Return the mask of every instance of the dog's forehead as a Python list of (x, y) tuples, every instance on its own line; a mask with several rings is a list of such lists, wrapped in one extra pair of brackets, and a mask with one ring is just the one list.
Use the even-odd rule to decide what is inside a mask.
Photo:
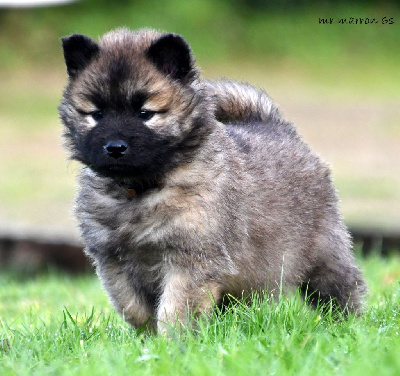
[(180, 86), (162, 74), (147, 56), (148, 47), (163, 34), (150, 30), (141, 30), (134, 32), (123, 29), (106, 34), (99, 42), (100, 51), (97, 57), (74, 83), (72, 91), (75, 93), (74, 97), (78, 99), (81, 108), (105, 108), (109, 107), (118, 109), (133, 108), (138, 108), (144, 105), (151, 109), (157, 110), (168, 107), (171, 99), (178, 96)]
[(113, 34), (107, 38), (101, 40), (100, 47), (100, 52), (96, 66), (97, 71), (110, 83), (120, 83), (127, 80), (134, 81), (147, 80), (147, 75), (154, 75), (155, 69), (146, 57), (146, 53), (151, 43), (150, 38), (140, 38), (133, 33), (127, 34)]
[(122, 28), (110, 32), (106, 34), (100, 39), (99, 43), (102, 48), (122, 48), (122, 49), (126, 48), (133, 49), (137, 51), (143, 51), (149, 48), (152, 43), (160, 37), (163, 34), (151, 29), (142, 29), (134, 31), (127, 29)]
[(165, 92), (176, 91), (171, 86), (168, 90), (168, 81), (149, 60), (146, 56), (146, 52), (151, 43), (156, 37), (154, 33), (150, 39), (150, 36), (143, 38), (129, 32), (115, 33), (115, 32), (102, 38), (100, 45), (100, 52), (96, 60), (86, 70), (75, 84), (75, 88), (81, 98), (84, 97), (98, 107), (103, 106), (108, 106), (125, 107), (129, 104), (133, 103), (139, 106), (145, 102), (148, 98), (161, 95)]

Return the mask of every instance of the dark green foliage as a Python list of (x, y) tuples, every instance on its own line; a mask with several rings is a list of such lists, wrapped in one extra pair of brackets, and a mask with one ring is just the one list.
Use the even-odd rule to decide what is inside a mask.
[[(156, 0), (141, 1), (129, 0), (112, 2), (106, 1), (87, 0), (60, 7), (25, 9), (2, 9), (0, 43), (0, 65), (10, 67), (31, 65), (62, 68), (62, 59), (60, 55), (60, 37), (76, 32), (89, 35), (95, 38), (114, 28), (124, 26), (134, 29), (145, 27), (155, 28), (182, 34), (193, 48), (195, 54), (200, 61), (223, 61), (228, 59), (277, 62), (289, 60), (313, 65), (329, 64), (333, 67), (338, 63), (347, 64), (359, 60), (395, 62), (399, 55), (400, 34), (396, 26), (399, 14), (398, 1), (389, 1), (377, 8), (370, 2), (353, 1), (349, 2), (276, 0), (272, 1), (256, 0), (215, 1), (211, 0), (197, 0), (189, 2), (182, 0), (170, 0), (161, 2)], [(344, 25), (339, 23), (339, 18), (376, 18), (378, 24)], [(333, 25), (324, 25), (319, 23), (320, 18), (333, 18)], [(382, 24), (383, 17), (394, 18), (395, 25)]]

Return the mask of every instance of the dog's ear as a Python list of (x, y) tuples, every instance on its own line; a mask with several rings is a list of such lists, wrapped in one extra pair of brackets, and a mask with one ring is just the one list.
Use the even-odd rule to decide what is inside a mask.
[(84, 35), (80, 34), (74, 34), (62, 38), (62, 44), (64, 53), (64, 57), (67, 68), (67, 71), (70, 77), (73, 78), (88, 65), (91, 60), (97, 55), (100, 49), (98, 45), (90, 38)]
[(147, 56), (156, 66), (160, 71), (174, 79), (184, 81), (189, 78), (191, 78), (195, 75), (194, 62), (190, 47), (184, 39), (179, 35), (171, 33), (160, 36), (160, 38), (154, 41), (147, 51)]

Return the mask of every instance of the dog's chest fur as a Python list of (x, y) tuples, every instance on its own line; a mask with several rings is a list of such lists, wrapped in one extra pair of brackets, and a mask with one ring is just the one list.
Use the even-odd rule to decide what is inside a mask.
[(194, 274), (213, 274), (220, 265), (224, 267), (217, 273), (236, 274), (237, 270), (228, 251), (226, 235), (230, 227), (238, 225), (230, 210), (232, 206), (239, 207), (237, 194), (230, 198), (225, 197), (226, 182), (234, 175), (222, 157), (218, 169), (205, 170), (203, 161), (196, 161), (178, 168), (167, 175), (160, 185), (133, 197), (111, 180), (98, 176), (86, 168), (80, 178), (80, 190), (76, 212), (82, 226), (82, 231), (86, 244), (90, 244), (89, 253), (93, 256), (97, 263), (101, 260), (113, 257), (128, 268), (135, 268), (134, 274), (140, 274), (142, 280), (151, 284), (156, 281), (160, 282), (171, 266), (192, 270)]

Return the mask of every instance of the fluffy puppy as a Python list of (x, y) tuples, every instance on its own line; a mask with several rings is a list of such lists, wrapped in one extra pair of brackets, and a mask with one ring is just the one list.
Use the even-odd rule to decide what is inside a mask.
[(208, 81), (200, 79), (190, 48), (181, 36), (147, 29), (135, 31), (120, 29), (104, 35), (98, 43), (86, 36), (75, 34), (62, 39), (69, 80), (59, 110), (65, 128), (64, 137), (71, 157), (85, 165), (80, 175), (76, 211), (88, 255), (93, 260), (100, 278), (115, 308), (131, 325), (165, 331), (168, 323), (186, 324), (189, 314), (207, 313), (228, 294), (241, 298), (253, 291), (302, 288), (320, 299), (334, 298), (343, 310), (360, 313), (365, 284), (352, 256), (350, 239), (338, 210), (338, 199), (332, 184), (329, 169), (298, 135), (294, 127), (280, 116), (276, 106), (266, 94), (248, 85), (229, 81)]

